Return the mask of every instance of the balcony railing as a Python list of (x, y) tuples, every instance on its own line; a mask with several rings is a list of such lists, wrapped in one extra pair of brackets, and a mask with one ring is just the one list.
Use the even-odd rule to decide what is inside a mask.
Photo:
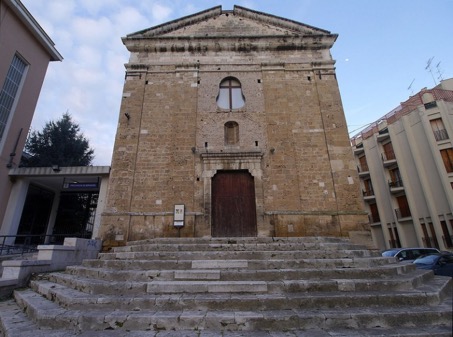
[(444, 140), (449, 139), (449, 137), (447, 131), (445, 129), (441, 130), (433, 131), (436, 141), (440, 141)]
[(359, 173), (368, 172), (369, 170), (369, 168), (367, 164), (362, 164), (359, 166), (357, 166), (357, 169)]
[(374, 192), (374, 190), (372, 189), (368, 189), (370, 190), (362, 190), (363, 197), (370, 197), (375, 195)]
[(368, 214), (369, 221), (371, 224), (376, 223), (381, 223), (380, 218), (378, 214)]
[(411, 217), (411, 213), (409, 208), (407, 207), (408, 208), (403, 208), (395, 209), (395, 213), (398, 220), (405, 218), (407, 218)]
[(443, 236), (442, 237), (445, 247), (452, 248), (453, 246), (453, 235), (451, 235), (447, 237)]
[(391, 248), (400, 248), (400, 245), (399, 245), (397, 240), (393, 239), (391, 239), (390, 241), (389, 239), (389, 244)]
[(422, 240), (425, 246), (425, 247), (432, 248), (438, 248), (439, 250), (439, 246), (436, 238), (430, 237), (423, 237)]
[(398, 179), (400, 180), (390, 181), (388, 183), (390, 189), (394, 188), (398, 188), (403, 187), (403, 183), (402, 179)]
[(395, 160), (396, 158), (393, 150), (390, 150), (381, 154), (382, 161), (384, 162), (392, 160)]

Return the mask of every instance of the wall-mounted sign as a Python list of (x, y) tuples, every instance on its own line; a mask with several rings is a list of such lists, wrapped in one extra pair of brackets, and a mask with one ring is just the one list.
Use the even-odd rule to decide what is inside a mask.
[(64, 187), (71, 189), (91, 189), (98, 188), (98, 183), (69, 183)]
[(174, 210), (174, 226), (176, 227), (180, 227), (184, 226), (184, 205), (175, 205)]
[(74, 181), (73, 179), (69, 178), (65, 178), (63, 184), (63, 189), (67, 190), (78, 191), (88, 190), (89, 191), (98, 190), (99, 188), (99, 178), (95, 181), (84, 181), (86, 182)]

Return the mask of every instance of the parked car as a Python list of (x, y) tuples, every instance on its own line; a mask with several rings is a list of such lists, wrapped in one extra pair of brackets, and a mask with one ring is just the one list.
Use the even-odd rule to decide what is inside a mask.
[(414, 260), (422, 256), (430, 254), (439, 254), (440, 252), (438, 249), (434, 248), (394, 248), (392, 249), (386, 250), (382, 252), (382, 256), (387, 257), (396, 257), (399, 261), (403, 261)]
[(426, 269), (433, 270), (435, 275), (440, 275), (453, 277), (453, 253), (441, 253), (439, 254), (432, 254), (421, 257), (413, 261), (417, 268), (422, 269)]

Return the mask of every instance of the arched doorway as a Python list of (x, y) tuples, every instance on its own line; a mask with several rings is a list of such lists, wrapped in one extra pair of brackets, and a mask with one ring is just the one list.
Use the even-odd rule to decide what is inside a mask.
[(247, 237), (256, 236), (257, 230), (257, 225), (254, 178), (247, 170), (221, 170), (216, 173), (212, 179), (212, 237)]

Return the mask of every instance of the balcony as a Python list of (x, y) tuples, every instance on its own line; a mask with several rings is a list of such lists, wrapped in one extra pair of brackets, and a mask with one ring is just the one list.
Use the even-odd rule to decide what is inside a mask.
[(436, 238), (432, 237), (423, 237), (422, 240), (424, 244), (425, 247), (432, 248), (438, 248), (439, 250), (439, 246)]
[(379, 132), (379, 134), (377, 136), (377, 141), (380, 142), (384, 142), (382, 141), (386, 140), (390, 138), (389, 132), (388, 134), (388, 130), (385, 131), (387, 132)]
[(368, 214), (369, 221), (371, 225), (376, 225), (381, 223), (380, 218), (378, 214)]
[(401, 208), (395, 209), (395, 214), (398, 221), (408, 221), (412, 219), (411, 213), (409, 208), (407, 207), (405, 208)]
[(397, 240), (393, 239), (389, 240), (388, 239), (389, 245), (389, 247), (394, 248), (400, 248), (401, 246)]
[(400, 178), (399, 180), (391, 181), (388, 182), (389, 188), (391, 193), (397, 193), (403, 191), (404, 191), (403, 181)]
[(362, 146), (358, 147), (360, 146), (355, 147), (353, 150), (354, 155), (359, 155), (365, 152), (364, 151), (363, 144)]
[(369, 169), (367, 164), (363, 164), (359, 166), (357, 166), (357, 168), (359, 175), (360, 178), (364, 178), (369, 176), (370, 174)]
[(375, 195), (373, 189), (369, 189), (371, 190), (362, 190), (362, 194), (365, 201), (368, 201), (375, 200)]
[(381, 154), (381, 156), (383, 163), (384, 167), (387, 167), (397, 163), (396, 158), (396, 157), (393, 150), (392, 151), (388, 151)]
[(449, 137), (447, 131), (444, 129), (442, 130), (433, 131), (436, 141), (440, 141), (449, 139)]

